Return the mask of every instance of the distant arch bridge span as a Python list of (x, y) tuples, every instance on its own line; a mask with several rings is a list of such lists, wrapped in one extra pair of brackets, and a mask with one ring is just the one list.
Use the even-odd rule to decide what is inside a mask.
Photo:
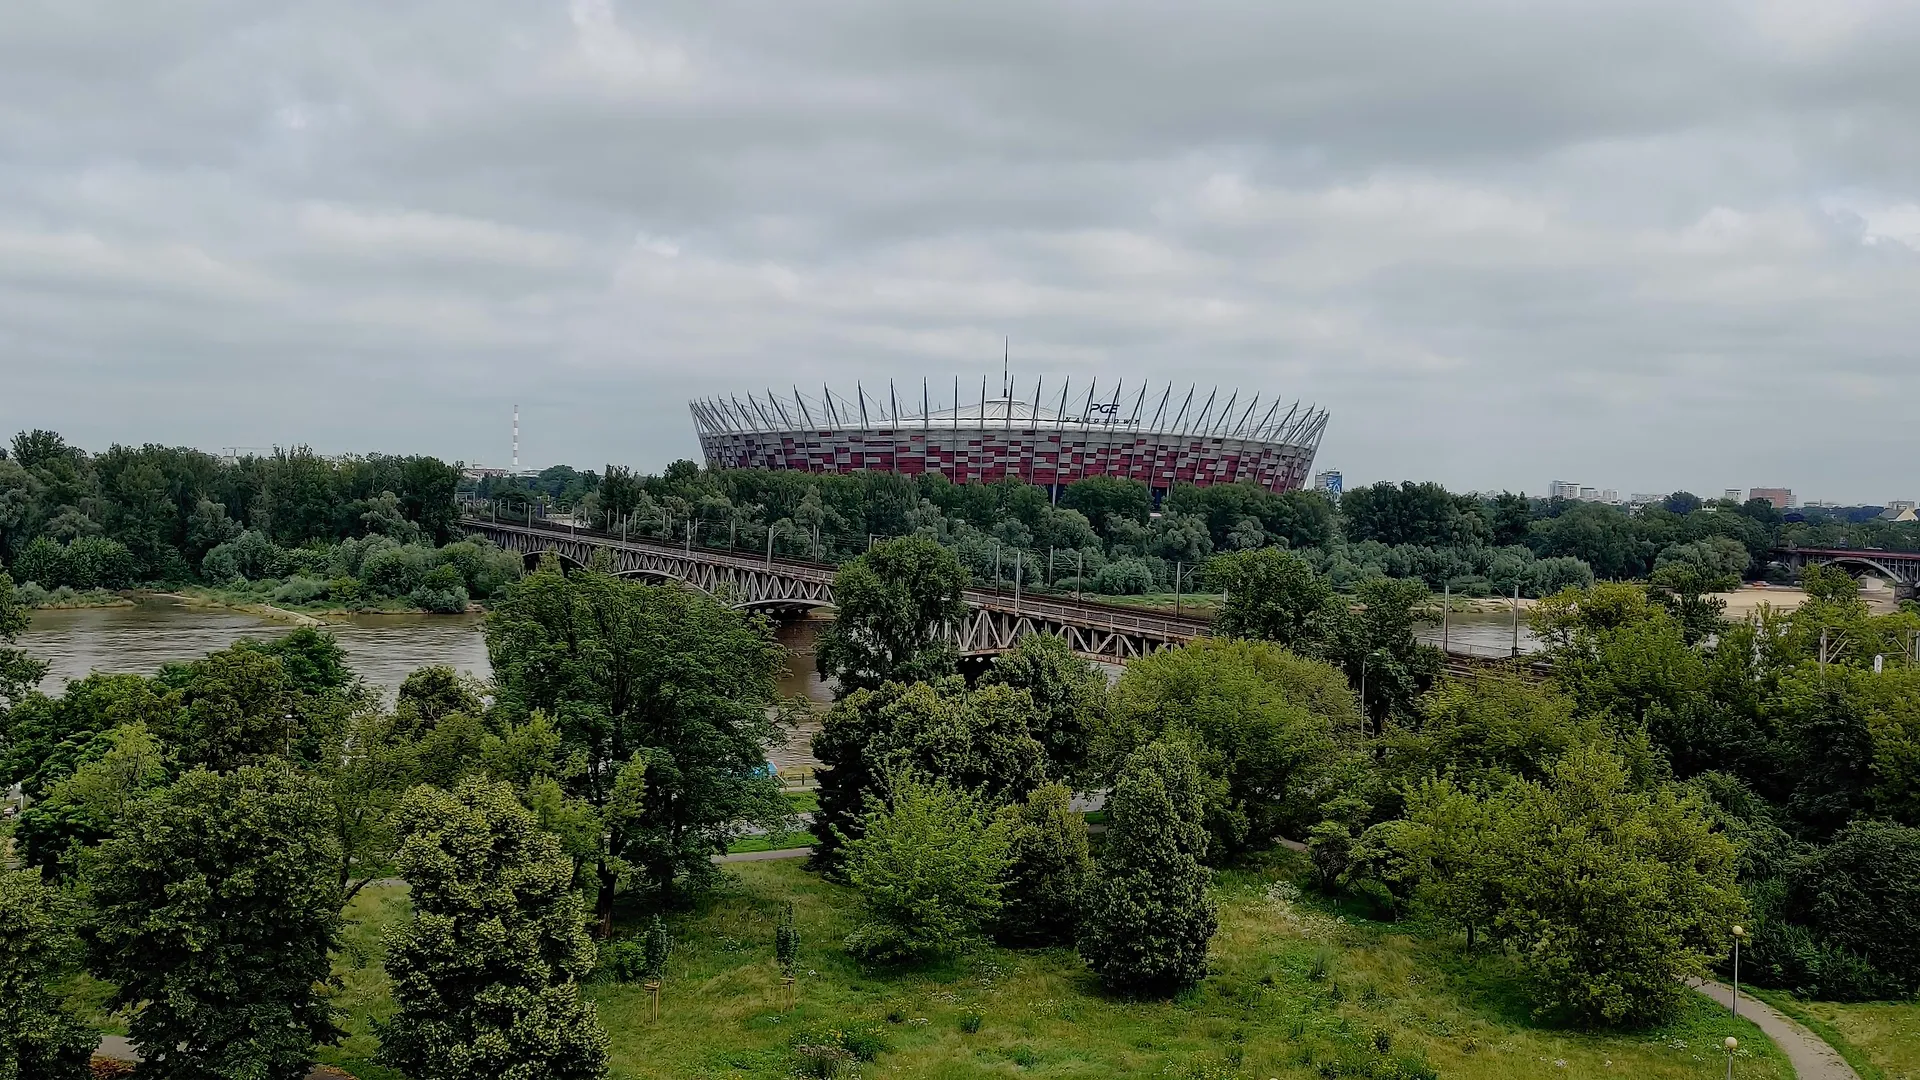
[(1835, 565), (1854, 573), (1871, 573), (1893, 583), (1900, 596), (1914, 596), (1920, 593), (1920, 553), (1858, 549), (1782, 548), (1772, 552), (1770, 558), (1798, 572), (1811, 565)]
[[(549, 553), (574, 566), (589, 566), (597, 552), (606, 552), (617, 575), (676, 582), (725, 599), (736, 607), (770, 610), (792, 610), (834, 607), (832, 584), (836, 569), (829, 565), (778, 558), (766, 558), (644, 539), (626, 539), (591, 531), (463, 518), (460, 525), (470, 535), (484, 537), (504, 549), (518, 552), (531, 563)], [(1046, 633), (1062, 637), (1077, 655), (1118, 664), (1206, 636), (1211, 631), (1206, 619), (1137, 611), (1108, 604), (970, 588), (965, 593), (968, 616), (948, 633), (963, 656), (984, 656), (1006, 651), (1029, 634)]]

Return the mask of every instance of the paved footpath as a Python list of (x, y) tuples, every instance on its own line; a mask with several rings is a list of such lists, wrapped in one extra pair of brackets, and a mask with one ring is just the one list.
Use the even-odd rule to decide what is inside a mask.
[[(1858, 1075), (1830, 1045), (1803, 1026), (1765, 1003), (1747, 995), (1740, 995), (1739, 1013), (1760, 1028), (1786, 1054), (1799, 1080), (1859, 1080)], [(1712, 981), (1689, 980), (1689, 986), (1724, 1006), (1731, 1008), (1733, 992), (1730, 986)]]

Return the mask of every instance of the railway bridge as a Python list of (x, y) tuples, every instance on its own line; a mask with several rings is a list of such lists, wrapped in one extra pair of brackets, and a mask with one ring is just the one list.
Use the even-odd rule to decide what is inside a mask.
[[(461, 527), (470, 535), (485, 537), (503, 549), (519, 552), (531, 563), (550, 553), (571, 566), (589, 566), (597, 553), (605, 553), (616, 575), (662, 581), (677, 581), (741, 607), (774, 611), (832, 607), (835, 566), (711, 549), (539, 524), (518, 524), (463, 517)], [(1139, 658), (1159, 649), (1181, 645), (1210, 633), (1204, 618), (1171, 616), (1090, 601), (1022, 595), (1018, 590), (966, 589), (967, 617), (947, 631), (963, 656), (983, 656), (1005, 651), (1029, 634), (1046, 633), (1062, 637), (1073, 651), (1088, 658), (1116, 664)]]

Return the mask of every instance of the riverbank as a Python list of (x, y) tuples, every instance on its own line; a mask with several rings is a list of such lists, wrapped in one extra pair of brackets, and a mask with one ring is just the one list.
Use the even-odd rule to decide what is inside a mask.
[(43, 589), (32, 581), (18, 587), (17, 596), (24, 606), (33, 610), (76, 610), (92, 608), (133, 606), (136, 601), (122, 593), (104, 589), (78, 590), (65, 586), (52, 590)]
[(302, 625), (319, 625), (351, 617), (369, 615), (466, 616), (485, 613), (484, 605), (469, 602), (464, 613), (432, 612), (400, 598), (352, 604), (318, 601), (305, 604), (278, 604), (269, 602), (250, 590), (194, 586), (185, 586), (147, 595), (167, 597), (195, 606), (221, 608)]

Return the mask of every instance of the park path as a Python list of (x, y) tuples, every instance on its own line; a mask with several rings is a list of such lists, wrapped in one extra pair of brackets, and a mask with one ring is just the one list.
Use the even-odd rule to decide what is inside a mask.
[[(1833, 1047), (1803, 1026), (1763, 1002), (1742, 994), (1739, 999), (1739, 1012), (1757, 1026), (1786, 1054), (1799, 1080), (1859, 1080), (1858, 1075)], [(1734, 993), (1730, 986), (1714, 981), (1689, 980), (1689, 985), (1720, 1004), (1731, 1008)]]
[[(114, 1035), (103, 1035), (95, 1055), (136, 1064), (141, 1060), (138, 1052), (126, 1037)], [(351, 1080), (350, 1074), (328, 1066), (315, 1066), (305, 1080), (339, 1080), (344, 1077)]]

